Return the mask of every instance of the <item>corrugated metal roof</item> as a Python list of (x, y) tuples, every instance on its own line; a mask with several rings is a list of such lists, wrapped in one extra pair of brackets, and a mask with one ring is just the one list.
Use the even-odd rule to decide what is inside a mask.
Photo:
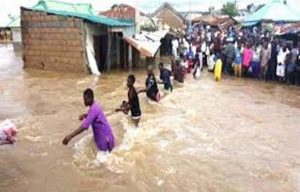
[(161, 44), (160, 40), (165, 37), (168, 32), (167, 30), (163, 30), (165, 31), (147, 32), (143, 32), (140, 34), (135, 35), (135, 37), (124, 37), (123, 39), (129, 44), (136, 48), (143, 56), (150, 57), (154, 57), (159, 48)]
[(14, 28), (12, 27), (16, 28), (21, 26), (21, 21), (20, 16), (15, 17), (12, 21), (10, 21), (6, 27), (10, 28)]
[(277, 25), (275, 28), (276, 32), (274, 33), (277, 35), (294, 34), (296, 34), (300, 32), (300, 24), (299, 22), (297, 23), (292, 23), (280, 25)]
[(37, 5), (36, 5), (32, 8), (24, 8), (30, 10), (37, 11), (41, 11), (53, 14), (65, 16), (75, 17), (83, 19), (88, 21), (105, 25), (113, 27), (121, 27), (132, 26), (135, 24), (131, 21), (128, 21), (124, 20), (114, 19), (103, 16), (97, 16), (91, 5), (92, 4), (75, 4), (57, 1), (49, 0), (40, 0)]
[(34, 6), (33, 9), (37, 9), (52, 10), (56, 10), (69, 12), (73, 12), (85, 14), (92, 14), (94, 15), (95, 13), (91, 5), (92, 4), (84, 3), (80, 3), (76, 4), (72, 3), (64, 2), (53, 0), (40, 0), (37, 5)]
[(245, 17), (244, 21), (245, 23), (254, 22), (258, 22), (266, 20), (278, 22), (289, 22), (300, 21), (300, 14), (290, 7), (282, 2), (278, 0), (273, 0), (273, 1), (268, 4), (267, 4), (260, 9), (254, 13)]

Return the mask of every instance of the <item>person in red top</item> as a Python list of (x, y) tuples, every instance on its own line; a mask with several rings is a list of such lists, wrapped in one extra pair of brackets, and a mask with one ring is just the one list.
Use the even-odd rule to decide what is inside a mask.
[(243, 73), (244, 75), (249, 74), (250, 71), (251, 73), (251, 63), (253, 56), (253, 52), (251, 44), (248, 42), (247, 42), (243, 52), (243, 58), (242, 65)]

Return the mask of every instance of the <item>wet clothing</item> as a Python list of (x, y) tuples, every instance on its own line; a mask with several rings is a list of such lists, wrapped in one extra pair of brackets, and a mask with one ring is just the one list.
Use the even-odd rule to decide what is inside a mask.
[(178, 82), (182, 83), (184, 82), (185, 70), (183, 66), (177, 65), (174, 67), (174, 80), (178, 81)]
[(165, 91), (166, 90), (170, 90), (171, 92), (173, 88), (171, 82), (171, 71), (165, 68), (161, 70), (160, 73), (160, 78), (163, 82)]
[(159, 92), (155, 76), (153, 75), (151, 75), (147, 77), (146, 82), (146, 86), (148, 89), (146, 93), (148, 98), (149, 98), (154, 101), (159, 101), (158, 98)]
[(134, 119), (135, 118), (141, 117), (141, 113), (139, 101), (138, 95), (134, 87), (132, 88), (128, 91), (128, 95), (129, 103), (131, 107), (130, 112), (131, 110), (131, 115)]
[(111, 128), (111, 127), (106, 118), (100, 106), (95, 102), (94, 102), (91, 107), (90, 107), (86, 118), (82, 124), (82, 128), (88, 129), (92, 124), (93, 133), (96, 144), (99, 150), (104, 151), (112, 151), (115, 145), (114, 138)]

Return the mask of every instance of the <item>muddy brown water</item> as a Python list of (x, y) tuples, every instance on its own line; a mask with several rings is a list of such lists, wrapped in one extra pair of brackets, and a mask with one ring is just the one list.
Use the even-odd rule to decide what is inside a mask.
[[(96, 151), (90, 130), (75, 139), (66, 147), (61, 144), (63, 137), (71, 131), (79, 126), (78, 115), (87, 110), (82, 104), (82, 91), (89, 86), (95, 90), (96, 98), (107, 113), (119, 105), (126, 97), (127, 90), (125, 81), (128, 74), (123, 72), (113, 72), (109, 75), (103, 75), (98, 78), (88, 75), (69, 74), (31, 70), (23, 70), (20, 54), (15, 54), (12, 49), (0, 47), (0, 120), (11, 119), (17, 126), (19, 130), (17, 143), (12, 146), (0, 146), (0, 192), (52, 192), (123, 191), (142, 192), (155, 191), (173, 192), (177, 191), (222, 192), (300, 192), (300, 88), (244, 79), (227, 78), (218, 83), (214, 82), (212, 74), (205, 72), (199, 81), (193, 80), (190, 76), (184, 85), (175, 85), (174, 93), (166, 95), (159, 104), (148, 101), (144, 95), (139, 96), (143, 113), (140, 128), (134, 128), (129, 117), (119, 114), (113, 114), (108, 117), (116, 137), (117, 146), (111, 155)], [(145, 71), (134, 71), (137, 77), (136, 87), (140, 88), (144, 86)]]

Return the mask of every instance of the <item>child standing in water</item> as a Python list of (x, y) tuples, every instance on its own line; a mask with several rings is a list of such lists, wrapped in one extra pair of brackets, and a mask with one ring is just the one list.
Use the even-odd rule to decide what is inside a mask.
[(111, 152), (113, 149), (115, 144), (114, 141), (114, 137), (112, 132), (111, 127), (106, 118), (100, 106), (94, 100), (94, 94), (92, 90), (90, 89), (86, 89), (83, 94), (83, 97), (85, 106), (90, 107), (88, 113), (84, 114), (79, 117), (79, 120), (84, 120), (81, 126), (70, 134), (64, 138), (63, 143), (65, 145), (67, 145), (73, 138), (89, 128), (91, 124), (92, 125), (95, 142), (99, 150), (103, 151), (107, 151)]
[(141, 113), (139, 101), (138, 95), (134, 86), (135, 80), (135, 76), (133, 75), (129, 75), (127, 81), (127, 87), (129, 88), (128, 93), (128, 102), (124, 101), (120, 108), (116, 109), (116, 112), (120, 112), (121, 111), (125, 114), (127, 114), (130, 109), (131, 112), (132, 120), (133, 120), (136, 127), (138, 127), (139, 122), (141, 117)]

